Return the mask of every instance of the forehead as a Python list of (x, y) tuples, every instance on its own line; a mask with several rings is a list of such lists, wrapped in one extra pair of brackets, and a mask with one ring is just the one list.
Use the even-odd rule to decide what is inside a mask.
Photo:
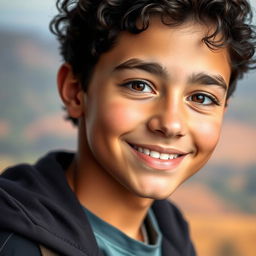
[(113, 68), (113, 66), (117, 66), (121, 63), (133, 58), (137, 58), (146, 61), (154, 62), (158, 63), (170, 73), (185, 74), (197, 73), (206, 71), (222, 75), (228, 85), (231, 71), (228, 50), (227, 48), (222, 48), (214, 50), (209, 49), (202, 39), (210, 33), (212, 28), (211, 26), (202, 25), (196, 22), (190, 21), (178, 26), (173, 27), (163, 24), (159, 19), (155, 18), (151, 20), (151, 21), (148, 29), (138, 34), (132, 34), (125, 31), (120, 34), (116, 43), (112, 49), (101, 56), (99, 62), (96, 66), (101, 66), (102, 70), (107, 68)]

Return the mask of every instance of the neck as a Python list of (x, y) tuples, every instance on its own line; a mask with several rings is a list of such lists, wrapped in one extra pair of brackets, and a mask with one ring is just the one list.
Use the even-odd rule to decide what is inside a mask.
[(88, 149), (85, 141), (80, 139), (78, 154), (69, 168), (66, 173), (67, 179), (70, 186), (73, 190), (81, 204), (93, 213), (105, 221), (123, 232), (127, 235), (138, 240), (142, 240), (141, 230), (141, 226), (147, 213), (147, 212), (153, 201), (152, 199), (144, 198), (138, 196), (128, 190), (116, 180), (104, 169), (100, 166), (96, 164), (96, 161), (91, 161), (94, 157)]

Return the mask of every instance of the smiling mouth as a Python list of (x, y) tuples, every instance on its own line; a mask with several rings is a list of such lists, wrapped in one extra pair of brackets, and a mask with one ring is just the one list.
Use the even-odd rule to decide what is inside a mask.
[(132, 148), (138, 152), (143, 154), (147, 156), (149, 156), (155, 159), (164, 160), (171, 160), (176, 159), (180, 157), (185, 155), (186, 154), (181, 154), (174, 152), (176, 153), (165, 153), (154, 150), (144, 147), (131, 144), (129, 144)]
[(129, 142), (129, 144), (138, 160), (142, 161), (146, 166), (156, 170), (169, 171), (173, 172), (180, 164), (188, 154), (177, 150), (164, 148), (158, 146), (150, 145), (138, 145), (130, 144)]

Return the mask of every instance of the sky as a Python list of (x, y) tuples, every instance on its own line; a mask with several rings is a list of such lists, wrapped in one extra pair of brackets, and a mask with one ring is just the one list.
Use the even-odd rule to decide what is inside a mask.
[(48, 26), (49, 22), (53, 16), (57, 13), (55, 5), (56, 0), (23, 0), (25, 1), (19, 0), (0, 0), (0, 27), (5, 27), (5, 28), (18, 30), (19, 29), (25, 29), (37, 31), (40, 33), (48, 33)]
[[(49, 22), (56, 12), (55, 4), (56, 0), (23, 0), (25, 1), (19, 0), (0, 0), (0, 27), (6, 27), (10, 29), (19, 29), (23, 28), (37, 31), (48, 34), (48, 26)], [(255, 10), (256, 10), (256, 0), (250, 0)], [(256, 11), (255, 12), (255, 22), (256, 20)]]

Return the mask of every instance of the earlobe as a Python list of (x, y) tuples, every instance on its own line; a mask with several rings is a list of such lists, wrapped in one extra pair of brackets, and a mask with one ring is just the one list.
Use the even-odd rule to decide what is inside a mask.
[(70, 65), (66, 63), (64, 63), (59, 69), (57, 77), (57, 81), (59, 94), (68, 112), (69, 116), (70, 116), (74, 118), (78, 118), (82, 116), (83, 115), (84, 107), (84, 92), (82, 89), (80, 82), (74, 75), (72, 69)]

